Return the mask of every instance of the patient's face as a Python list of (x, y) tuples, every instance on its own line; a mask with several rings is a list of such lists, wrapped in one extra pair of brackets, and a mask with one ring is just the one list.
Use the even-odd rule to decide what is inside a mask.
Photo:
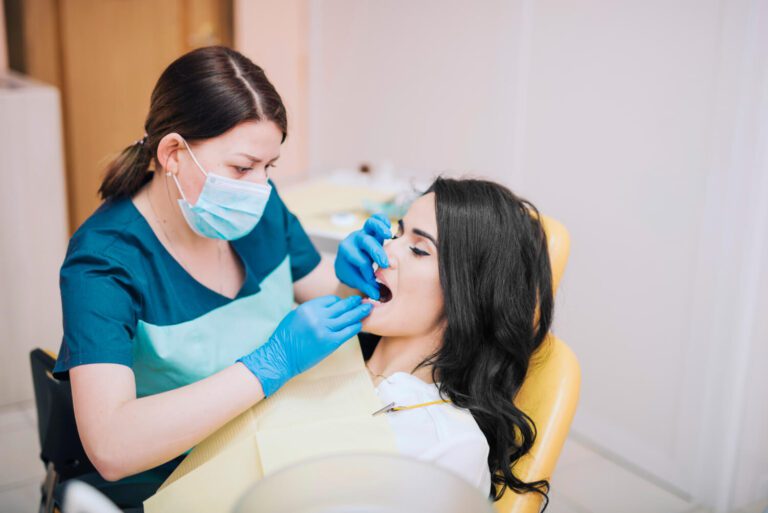
[(390, 266), (376, 271), (377, 280), (384, 285), (381, 289), (381, 302), (374, 302), (373, 312), (363, 321), (363, 331), (389, 337), (426, 335), (437, 330), (443, 308), (443, 297), (439, 277), (438, 257), (436, 243), (438, 239), (434, 192), (421, 197), (414, 202), (397, 228), (397, 235), (384, 244)]

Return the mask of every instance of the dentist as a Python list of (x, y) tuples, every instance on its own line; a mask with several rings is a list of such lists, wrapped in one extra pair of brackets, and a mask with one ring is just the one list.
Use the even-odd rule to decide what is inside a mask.
[[(220, 46), (197, 49), (174, 61), (162, 74), (153, 90), (143, 138), (126, 148), (108, 168), (99, 192), (105, 203), (73, 234), (60, 274), (63, 315), (63, 339), (53, 375), (70, 381), (79, 436), (98, 473), (87, 478), (122, 508), (140, 507), (196, 444), (248, 408), (277, 391), (288, 380), (316, 364), (359, 331), (372, 306), (348, 292), (317, 252), (295, 216), (288, 211), (268, 178), (287, 133), (286, 107), (261, 69), (238, 52)], [(373, 262), (386, 266), (380, 242), (388, 236), (388, 222), (373, 219), (341, 247), (335, 270), (342, 281), (376, 299), (378, 292), (371, 267)], [(372, 238), (370, 223), (375, 223), (382, 233)]]

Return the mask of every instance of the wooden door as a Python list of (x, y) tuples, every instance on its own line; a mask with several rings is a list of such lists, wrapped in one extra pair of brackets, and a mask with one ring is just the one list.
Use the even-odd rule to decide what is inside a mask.
[(23, 72), (59, 87), (62, 95), (70, 229), (74, 231), (100, 204), (97, 191), (107, 163), (125, 147), (141, 137), (152, 88), (164, 68), (177, 57), (193, 48), (214, 44), (232, 45), (232, 1), (227, 0), (4, 0), (18, 5), (23, 29)]

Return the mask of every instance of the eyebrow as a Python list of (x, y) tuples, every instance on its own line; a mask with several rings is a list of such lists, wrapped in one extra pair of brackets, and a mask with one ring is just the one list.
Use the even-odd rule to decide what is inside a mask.
[[(261, 162), (261, 159), (259, 159), (253, 156), (246, 153), (237, 153), (234, 155), (239, 155), (248, 158), (254, 162)], [(280, 155), (277, 155), (277, 156), (270, 160), (270, 162), (272, 162), (280, 158)]]
[[(437, 247), (437, 242), (435, 238), (430, 234), (418, 228), (412, 228), (411, 231), (415, 234), (431, 241), (434, 246)], [(402, 219), (398, 220), (399, 227), (403, 232), (405, 231), (404, 227), (404, 223)]]

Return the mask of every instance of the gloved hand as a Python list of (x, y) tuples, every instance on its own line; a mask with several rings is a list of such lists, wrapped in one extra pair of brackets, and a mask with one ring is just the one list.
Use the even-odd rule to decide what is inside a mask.
[(375, 279), (373, 268), (374, 263), (385, 268), (389, 266), (387, 256), (382, 245), (385, 240), (391, 238), (390, 222), (384, 214), (376, 214), (367, 220), (362, 229), (350, 233), (340, 244), (335, 261), (335, 271), (338, 278), (341, 282), (355, 289), (359, 290), (371, 298), (376, 300), (380, 298), (378, 285)]
[(259, 380), (266, 396), (270, 396), (292, 377), (307, 370), (329, 355), (343, 343), (361, 330), (361, 320), (369, 314), (372, 308), (370, 304), (361, 304), (361, 296), (353, 296), (343, 299), (333, 295), (321, 297), (305, 302), (289, 313), (279, 324), (267, 342), (249, 354), (237, 360), (245, 365)]

